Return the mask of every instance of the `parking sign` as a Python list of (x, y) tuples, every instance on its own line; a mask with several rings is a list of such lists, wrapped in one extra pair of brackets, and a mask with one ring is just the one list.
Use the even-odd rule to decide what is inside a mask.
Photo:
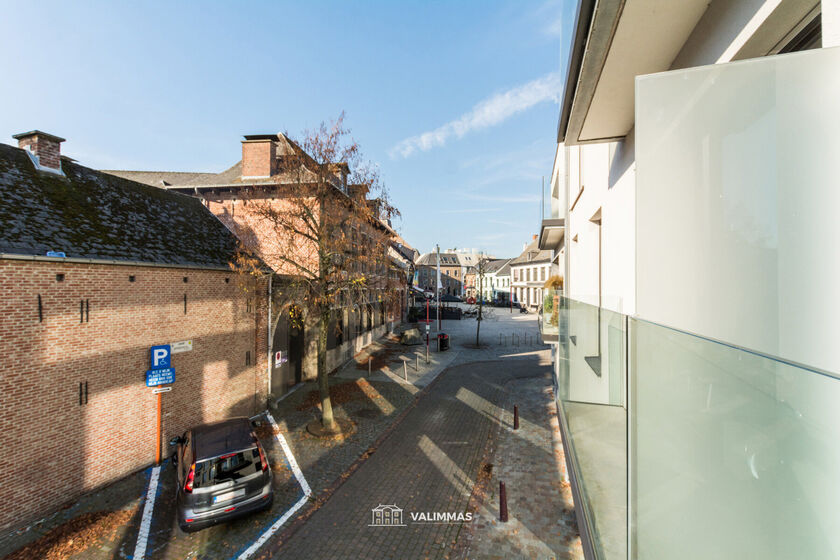
[(151, 370), (170, 368), (171, 366), (170, 362), (171, 356), (171, 352), (170, 345), (151, 346)]

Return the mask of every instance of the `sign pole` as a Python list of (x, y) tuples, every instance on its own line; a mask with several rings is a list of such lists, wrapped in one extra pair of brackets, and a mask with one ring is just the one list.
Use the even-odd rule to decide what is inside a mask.
[(441, 329), (441, 319), (440, 296), (441, 285), (440, 264), (440, 250), (439, 245), (436, 246), (437, 254), (437, 309), (438, 329), (438, 333)]
[(161, 414), (162, 394), (157, 392), (156, 397), (156, 464), (159, 465), (161, 460)]

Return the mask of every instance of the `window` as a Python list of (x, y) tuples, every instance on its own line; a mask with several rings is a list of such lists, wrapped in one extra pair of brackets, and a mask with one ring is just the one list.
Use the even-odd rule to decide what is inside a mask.
[(225, 481), (236, 481), (255, 473), (262, 467), (258, 448), (253, 448), (248, 450), (203, 461), (197, 463), (195, 472), (194, 483), (195, 488), (212, 486)]

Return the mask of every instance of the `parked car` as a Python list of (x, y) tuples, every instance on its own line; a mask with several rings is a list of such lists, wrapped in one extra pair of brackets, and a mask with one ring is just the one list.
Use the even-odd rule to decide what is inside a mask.
[(176, 464), (178, 481), (177, 492), (177, 519), (182, 532), (192, 532), (251, 513), (269, 508), (273, 504), (272, 473), (266, 455), (247, 418), (241, 417), (192, 428), (179, 437), (174, 438), (169, 442), (175, 449), (173, 460)]
[(443, 302), (462, 302), (461, 298), (458, 297), (453, 295), (447, 294), (442, 294), (440, 297), (440, 301)]

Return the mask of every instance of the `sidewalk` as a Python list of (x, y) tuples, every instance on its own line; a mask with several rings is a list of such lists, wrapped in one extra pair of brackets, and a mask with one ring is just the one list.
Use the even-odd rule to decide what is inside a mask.
[[(583, 555), (565, 463), (550, 378), (511, 381), (507, 386), (509, 395), (501, 421), (501, 432), (495, 452), (490, 460), (493, 466), (492, 475), (483, 486), (478, 506), (479, 520), (463, 532), (458, 544), (461, 549), (460, 558), (497, 560), (516, 558), (549, 559), (582, 559)], [(509, 519), (506, 524), (499, 521), (499, 480), (505, 481)], [(513, 404), (519, 405), (520, 429), (513, 430)]]

